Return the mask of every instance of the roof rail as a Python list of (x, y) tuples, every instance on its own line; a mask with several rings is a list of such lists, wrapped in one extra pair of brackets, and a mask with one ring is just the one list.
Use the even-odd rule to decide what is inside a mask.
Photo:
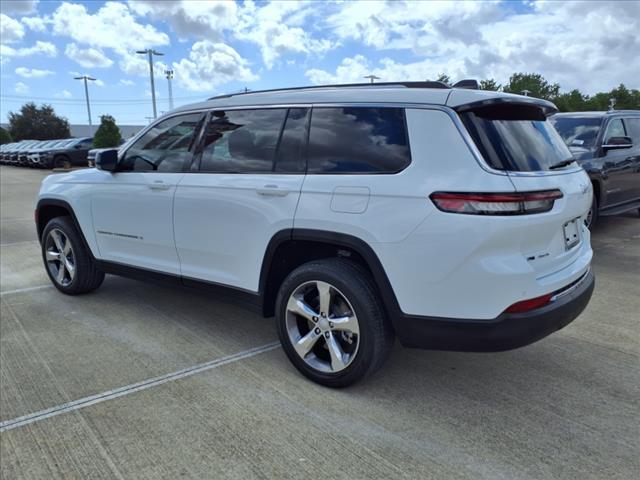
[(459, 81), (452, 86), (452, 88), (458, 88), (473, 89), (477, 90), (479, 89), (479, 85), (476, 79), (465, 79)]
[(227, 98), (240, 95), (249, 95), (259, 93), (266, 93), (292, 91), (308, 90), (332, 88), (369, 88), (392, 87), (419, 88), (448, 89), (453, 88), (442, 81), (408, 81), (406, 82), (390, 82), (368, 83), (338, 84), (296, 87), (260, 90), (219, 95), (209, 98), (208, 100)]

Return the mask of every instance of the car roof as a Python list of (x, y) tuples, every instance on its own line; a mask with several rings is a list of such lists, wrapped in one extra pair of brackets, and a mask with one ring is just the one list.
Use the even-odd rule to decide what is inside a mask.
[(601, 117), (609, 117), (619, 115), (640, 115), (640, 110), (612, 110), (608, 111), (593, 111), (571, 112), (556, 113), (553, 117), (570, 117), (574, 118)]
[(373, 104), (388, 103), (441, 105), (455, 108), (477, 103), (499, 101), (535, 104), (548, 111), (556, 111), (555, 106), (550, 102), (532, 97), (528, 97), (501, 92), (487, 91), (468, 88), (452, 88), (439, 82), (401, 82), (394, 83), (331, 85), (247, 92), (212, 97), (206, 101), (183, 106), (171, 112), (171, 115), (183, 111), (249, 106), (326, 104), (337, 103), (369, 103)]

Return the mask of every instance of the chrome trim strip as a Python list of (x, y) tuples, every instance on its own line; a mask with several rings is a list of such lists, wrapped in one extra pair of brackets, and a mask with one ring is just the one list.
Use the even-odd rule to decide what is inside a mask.
[(577, 289), (586, 279), (591, 271), (591, 267), (588, 267), (585, 273), (572, 285), (568, 289), (563, 290), (551, 297), (550, 302), (551, 303), (569, 294)]

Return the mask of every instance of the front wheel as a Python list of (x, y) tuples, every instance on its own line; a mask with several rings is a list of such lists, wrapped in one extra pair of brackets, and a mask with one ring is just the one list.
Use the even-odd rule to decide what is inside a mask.
[(54, 218), (48, 222), (43, 232), (41, 244), (43, 260), (48, 274), (55, 287), (63, 293), (73, 295), (87, 293), (96, 289), (102, 284), (105, 274), (96, 268), (95, 261), (88, 250), (70, 217), (64, 216)]
[(343, 259), (327, 259), (307, 263), (294, 270), (283, 282), (276, 301), (276, 317), (279, 337), (285, 352), (296, 368), (309, 379), (326, 386), (343, 387), (350, 385), (375, 372), (387, 357), (393, 344), (394, 334), (387, 319), (370, 276), (358, 265)]

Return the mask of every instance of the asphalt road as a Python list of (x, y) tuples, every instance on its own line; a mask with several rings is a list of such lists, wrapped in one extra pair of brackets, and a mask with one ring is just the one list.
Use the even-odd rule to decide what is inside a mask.
[[(273, 321), (191, 290), (167, 288), (109, 276), (99, 291), (82, 297), (66, 297), (50, 286), (42, 265), (33, 222), (34, 197), (45, 172), (1, 166), (1, 209), (0, 423), (0, 471), (2, 479), (107, 478), (134, 479), (217, 478), (249, 478), (576, 479), (638, 479), (640, 467), (640, 220), (636, 214), (602, 219), (593, 239), (597, 288), (588, 309), (567, 328), (529, 347), (504, 353), (472, 354), (410, 350), (396, 346), (388, 363), (374, 378), (346, 390), (330, 390), (308, 382), (293, 369), (280, 348), (271, 346), (276, 339)], [(6, 427), (26, 415), (26, 423)], [(39, 417), (28, 416), (41, 411), (50, 412)]]

